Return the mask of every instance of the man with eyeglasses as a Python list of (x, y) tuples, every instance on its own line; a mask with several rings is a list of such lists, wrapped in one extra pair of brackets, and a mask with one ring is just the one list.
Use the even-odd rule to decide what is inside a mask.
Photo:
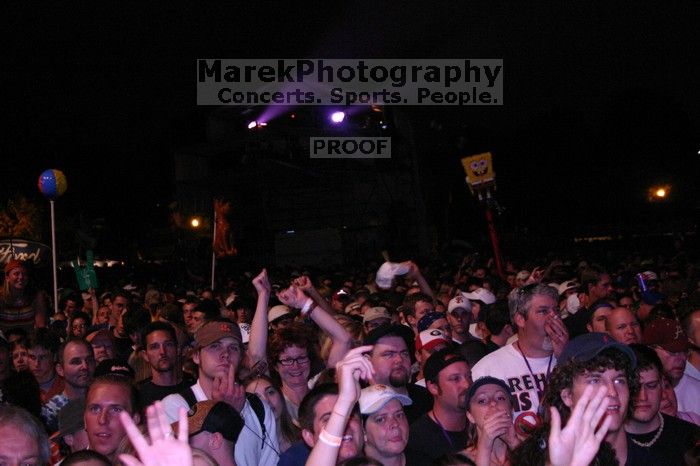
[[(243, 418), (245, 425), (235, 446), (235, 456), (236, 464), (253, 466), (273, 464), (277, 464), (279, 452), (275, 419), (271, 409), (266, 403), (258, 399), (246, 398), (244, 387), (238, 383), (236, 378), (242, 355), (242, 339), (239, 326), (229, 321), (221, 320), (213, 320), (202, 325), (195, 333), (195, 350), (193, 360), (198, 367), (198, 382), (179, 394), (171, 394), (163, 399), (163, 405), (171, 423), (178, 420), (180, 406), (188, 409), (197, 402), (208, 400), (224, 401), (235, 408)], [(252, 403), (260, 405), (264, 408), (263, 422), (260, 421)]]
[(398, 393), (409, 396), (413, 402), (410, 406), (406, 406), (405, 412), (410, 424), (432, 408), (433, 400), (426, 388), (410, 383), (411, 375), (411, 368), (415, 355), (415, 347), (413, 331), (409, 327), (397, 324), (381, 326), (371, 331), (364, 340), (364, 345), (374, 345), (369, 357), (375, 371), (372, 384), (381, 384), (389, 386)]
[(506, 381), (510, 388), (513, 399), (513, 412), (515, 423), (538, 423), (542, 417), (539, 411), (548, 377), (556, 365), (557, 358), (568, 341), (568, 333), (558, 314), (558, 291), (550, 286), (542, 284), (533, 284), (513, 290), (509, 296), (509, 306), (511, 322), (517, 328), (518, 340), (499, 349), (483, 357), (472, 369), (472, 378), (476, 380), (482, 377), (491, 376)]

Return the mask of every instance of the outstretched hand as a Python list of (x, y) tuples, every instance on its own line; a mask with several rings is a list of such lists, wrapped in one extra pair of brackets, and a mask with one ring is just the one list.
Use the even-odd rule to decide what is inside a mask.
[(192, 451), (188, 442), (188, 429), (187, 412), (185, 408), (180, 408), (179, 415), (178, 432), (176, 437), (169, 423), (161, 402), (157, 401), (154, 405), (148, 407), (146, 411), (147, 424), (150, 440), (150, 444), (136, 426), (127, 412), (120, 413), (120, 419), (133, 446), (138, 454), (139, 459), (129, 454), (123, 454), (119, 455), (120, 460), (127, 466), (193, 466)]
[(593, 386), (587, 386), (581, 397), (576, 404), (565, 427), (561, 429), (561, 416), (555, 407), (550, 407), (551, 425), (549, 437), (549, 464), (553, 466), (588, 466), (597, 453), (601, 443), (605, 437), (613, 419), (607, 415), (601, 424), (601, 421), (609, 404), (606, 387), (598, 387), (597, 392)]

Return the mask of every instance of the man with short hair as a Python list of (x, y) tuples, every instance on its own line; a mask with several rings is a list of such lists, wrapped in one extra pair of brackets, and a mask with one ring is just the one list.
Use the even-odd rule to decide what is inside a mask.
[(44, 466), (49, 464), (49, 446), (47, 434), (36, 418), (21, 408), (7, 404), (0, 404), (0, 464), (11, 466), (38, 465)]
[(696, 425), (671, 416), (660, 413), (660, 406), (662, 398), (662, 364), (654, 350), (644, 345), (631, 345), (637, 357), (637, 369), (639, 376), (639, 394), (634, 398), (630, 418), (626, 421), (625, 426), (629, 442), (628, 464), (684, 464), (684, 453), (694, 445), (700, 431)]
[(194, 335), (195, 325), (192, 319), (192, 315), (193, 311), (197, 306), (200, 300), (194, 296), (187, 296), (182, 306), (183, 322), (184, 320), (186, 330), (189, 335), (192, 336)]
[(149, 406), (156, 401), (161, 400), (172, 393), (179, 393), (192, 385), (191, 381), (178, 378), (176, 367), (178, 361), (176, 333), (173, 327), (165, 322), (153, 322), (144, 328), (142, 335), (143, 349), (141, 353), (143, 359), (149, 364), (152, 376), (140, 382), (137, 387), (141, 398), (141, 403), (145, 406)]
[(124, 291), (118, 291), (112, 295), (112, 299), (109, 306), (110, 310), (109, 321), (109, 327), (111, 328), (117, 326), (120, 318), (122, 314), (127, 308), (131, 301), (131, 296)]
[(42, 406), (41, 415), (48, 431), (52, 433), (58, 430), (58, 412), (71, 400), (84, 398), (86, 394), (95, 370), (95, 361), (92, 347), (84, 340), (70, 340), (62, 345), (57, 352), (56, 372), (64, 379), (64, 388), (62, 392), (52, 397)]
[(56, 395), (62, 392), (64, 388), (63, 378), (57, 375), (56, 370), (56, 352), (60, 344), (58, 337), (47, 329), (37, 329), (30, 334), (28, 352), (28, 359), (29, 369), (32, 373), (40, 386), (41, 400), (43, 404)]
[(605, 333), (607, 330), (607, 321), (613, 309), (613, 305), (606, 300), (601, 300), (592, 304), (589, 309), (580, 311), (588, 314), (588, 322), (586, 325), (587, 332), (600, 332)]
[(468, 439), (467, 426), (468, 428), (466, 395), (472, 381), (469, 366), (463, 357), (450, 348), (444, 348), (433, 353), (425, 363), (424, 371), (427, 388), (432, 396), (434, 401), (432, 410), (427, 413), (410, 425), (409, 448), (428, 455), (431, 459), (436, 459), (443, 455), (460, 451), (466, 448)]
[(425, 315), (430, 312), (434, 312), (433, 297), (423, 292), (417, 292), (407, 296), (404, 300), (401, 310), (404, 319), (407, 325), (409, 325), (416, 335), (419, 333), (417, 329), (417, 322)]
[[(333, 383), (318, 384), (305, 395), (299, 407), (299, 426), (302, 431), (302, 441), (294, 444), (280, 456), (278, 466), (302, 466), (306, 464), (310, 451), (319, 441), (319, 437), (332, 413), (338, 398), (339, 389), (337, 384)], [(363, 431), (358, 407), (356, 404), (345, 428), (345, 429), (337, 459), (340, 462), (362, 454), (364, 443)]]
[(559, 317), (557, 304), (558, 292), (552, 287), (542, 284), (533, 284), (511, 291), (509, 298), (509, 310), (512, 324), (517, 328), (518, 340), (499, 349), (483, 357), (472, 369), (472, 376), (475, 380), (485, 376), (490, 376), (503, 380), (509, 385), (513, 399), (513, 411), (514, 419), (537, 416), (546, 382), (551, 372), (557, 363), (557, 358), (568, 341), (568, 334), (566, 328)]
[(409, 396), (413, 402), (405, 411), (410, 424), (431, 409), (433, 400), (428, 391), (424, 388), (410, 383), (411, 371), (415, 350), (414, 334), (410, 328), (404, 325), (396, 324), (382, 326), (375, 329), (367, 335), (364, 341), (364, 345), (374, 345), (369, 357), (375, 370), (373, 383), (387, 385), (394, 389), (398, 393)]
[(93, 348), (96, 362), (99, 363), (107, 359), (115, 359), (114, 338), (110, 329), (101, 329), (89, 334), (86, 338)]
[(611, 310), (605, 322), (605, 327), (606, 331), (615, 340), (625, 344), (641, 343), (642, 339), (641, 334), (641, 328), (639, 322), (634, 314), (628, 309), (623, 307), (619, 307)]
[(204, 323), (211, 321), (220, 317), (220, 311), (216, 302), (210, 299), (201, 299), (192, 311), (191, 327), (193, 335)]
[[(244, 425), (243, 421), (234, 408), (223, 402), (207, 400), (195, 404), (187, 414), (189, 443), (192, 447), (200, 449), (214, 458), (219, 466), (236, 466), (234, 455), (235, 444)], [(176, 424), (173, 428), (175, 432), (179, 431)]]
[[(182, 406), (187, 409), (196, 402), (208, 400), (224, 401), (239, 411), (245, 422), (246, 427), (241, 434), (235, 448), (235, 459), (238, 466), (256, 466), (260, 464), (275, 464), (278, 459), (278, 445), (276, 425), (273, 413), (267, 404), (258, 399), (247, 399), (243, 387), (235, 380), (242, 354), (242, 340), (239, 325), (226, 321), (211, 321), (202, 325), (195, 334), (195, 351), (192, 359), (198, 367), (198, 382), (179, 394), (171, 394), (163, 399), (164, 410), (172, 423), (179, 419), (179, 410)], [(261, 423), (252, 402), (263, 406), (260, 413)]]
[(116, 459), (117, 450), (126, 435), (125, 429), (119, 418), (121, 412), (127, 412), (134, 422), (138, 425), (140, 417), (139, 413), (140, 409), (137, 392), (130, 379), (120, 375), (112, 374), (106, 374), (96, 378), (90, 385), (85, 402), (84, 421), (89, 443), (89, 449), (96, 451), (107, 457), (114, 463)]
[(485, 310), (483, 318), (485, 326), (489, 332), (489, 336), (485, 344), (486, 354), (491, 353), (506, 345), (508, 341), (514, 334), (513, 327), (511, 323), (507, 303), (503, 302), (499, 302)]

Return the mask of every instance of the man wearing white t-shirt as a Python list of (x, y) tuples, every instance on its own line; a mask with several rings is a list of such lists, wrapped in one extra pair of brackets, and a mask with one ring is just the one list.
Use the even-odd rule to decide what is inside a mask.
[(558, 356), (568, 341), (568, 333), (558, 314), (558, 294), (554, 288), (543, 284), (533, 284), (520, 288), (514, 289), (509, 296), (509, 307), (512, 324), (517, 328), (518, 340), (499, 349), (483, 357), (472, 369), (473, 381), (485, 376), (492, 376), (505, 381), (510, 388), (513, 399), (513, 416), (517, 427), (519, 422), (531, 423), (536, 422), (540, 404), (547, 380), (556, 363)]

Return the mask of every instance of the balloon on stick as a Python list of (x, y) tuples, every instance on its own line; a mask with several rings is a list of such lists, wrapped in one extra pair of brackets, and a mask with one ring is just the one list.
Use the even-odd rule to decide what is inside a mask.
[(63, 172), (56, 169), (48, 169), (39, 174), (38, 185), (38, 189), (50, 202), (51, 222), (52, 244), (53, 274), (54, 296), (54, 312), (58, 314), (58, 298), (56, 249), (55, 218), (54, 205), (54, 200), (64, 194), (67, 188), (67, 181)]

